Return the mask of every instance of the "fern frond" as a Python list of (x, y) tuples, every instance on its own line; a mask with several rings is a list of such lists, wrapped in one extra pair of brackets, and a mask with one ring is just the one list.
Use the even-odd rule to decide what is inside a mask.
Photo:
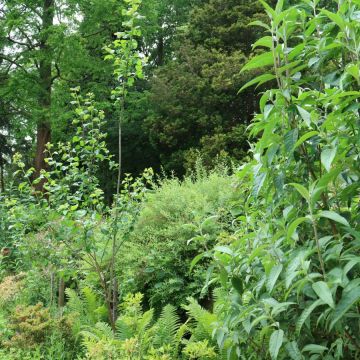
[(83, 313), (83, 303), (81, 299), (77, 293), (76, 292), (76, 291), (70, 288), (66, 288), (65, 291), (66, 295), (68, 300), (66, 305), (70, 312), (81, 314)]
[(114, 337), (113, 331), (112, 330), (109, 324), (104, 322), (99, 322), (95, 325), (94, 329), (97, 334), (103, 339), (113, 339)]
[(98, 320), (98, 317), (96, 311), (99, 307), (99, 303), (96, 295), (91, 288), (87, 287), (86, 287), (82, 289), (82, 293), (84, 301), (86, 304), (87, 313), (88, 315), (94, 323)]
[(178, 330), (180, 326), (180, 319), (176, 312), (175, 306), (170, 305), (166, 305), (163, 309), (159, 318), (156, 324), (158, 331), (155, 337), (154, 342), (154, 346), (160, 347), (166, 345), (175, 345), (176, 341), (176, 335)]
[(116, 336), (118, 339), (123, 341), (131, 338), (135, 336), (135, 332), (133, 328), (133, 327), (128, 324), (123, 320), (120, 317), (116, 322)]
[(197, 341), (201, 341), (206, 339), (211, 340), (213, 331), (214, 325), (217, 319), (216, 315), (211, 313), (200, 306), (193, 298), (189, 298), (189, 304), (184, 307), (193, 323), (192, 333), (193, 337), (195, 337)]
[(154, 310), (152, 309), (150, 309), (143, 314), (139, 322), (138, 327), (138, 332), (142, 335), (149, 327), (153, 319)]

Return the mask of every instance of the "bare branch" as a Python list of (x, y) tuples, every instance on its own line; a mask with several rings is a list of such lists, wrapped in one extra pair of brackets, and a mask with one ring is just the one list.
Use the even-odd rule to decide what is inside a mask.
[(12, 59), (8, 57), (3, 55), (4, 54), (0, 54), (0, 59), (2, 59), (8, 62), (13, 65), (14, 65), (22, 70), (27, 74), (29, 74), (27, 70), (20, 64), (19, 64), (17, 60), (18, 60), (19, 57), (15, 58), (17, 59)]
[(6, 39), (12, 43), (22, 46), (26, 46), (29, 50), (33, 50), (35, 47), (31, 44), (19, 41), (12, 39), (9, 35)]

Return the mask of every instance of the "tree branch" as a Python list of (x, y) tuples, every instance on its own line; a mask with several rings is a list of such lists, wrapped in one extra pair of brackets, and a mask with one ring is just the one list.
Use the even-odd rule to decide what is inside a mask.
[(29, 50), (33, 50), (35, 47), (31, 44), (26, 43), (12, 39), (9, 35), (7, 38), (7, 40), (15, 44), (22, 46), (26, 46)]
[(27, 70), (21, 65), (17, 62), (18, 58), (18, 56), (15, 60), (3, 55), (4, 54), (0, 54), (0, 59), (2, 59), (12, 64), (21, 69), (27, 74), (29, 74)]

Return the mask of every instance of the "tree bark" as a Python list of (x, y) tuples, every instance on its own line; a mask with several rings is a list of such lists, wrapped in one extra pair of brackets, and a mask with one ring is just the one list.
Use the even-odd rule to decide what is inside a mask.
[[(36, 178), (40, 175), (41, 170), (46, 168), (45, 157), (46, 144), (51, 141), (51, 105), (52, 83), (52, 62), (53, 52), (51, 47), (48, 42), (50, 32), (53, 25), (54, 13), (54, 0), (44, 0), (43, 4), (42, 19), (42, 25), (40, 45), (39, 78), (40, 91), (39, 98), (39, 104), (41, 108), (41, 114), (38, 120), (37, 133), (37, 140), (35, 160), (34, 165)], [(37, 186), (37, 190), (42, 190), (43, 188), (44, 182), (40, 182)]]
[(3, 155), (4, 154), (0, 153), (0, 192), (5, 192), (5, 188), (4, 171), (4, 162)]
[(157, 57), (156, 61), (158, 66), (162, 66), (164, 64), (165, 52), (165, 47), (164, 40), (163, 36), (159, 36), (157, 44)]
[(58, 307), (60, 308), (64, 307), (65, 303), (65, 282), (63, 278), (61, 277), (59, 280), (58, 297)]

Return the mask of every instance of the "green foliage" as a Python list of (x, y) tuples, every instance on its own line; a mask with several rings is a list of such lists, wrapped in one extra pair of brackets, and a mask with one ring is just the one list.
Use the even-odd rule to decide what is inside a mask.
[[(200, 268), (189, 271), (192, 260), (194, 256), (212, 247), (217, 237), (228, 224), (229, 215), (232, 208), (232, 201), (237, 197), (232, 186), (233, 179), (226, 174), (227, 169), (221, 168), (208, 175), (199, 173), (195, 178), (188, 177), (182, 182), (175, 179), (163, 180), (154, 191), (148, 193), (142, 206), (138, 218), (134, 224), (134, 228), (124, 246), (123, 255), (119, 262), (120, 267), (118, 271), (124, 287), (124, 292), (142, 291), (147, 301), (158, 310), (169, 303), (178, 307), (185, 302), (188, 296), (200, 296), (206, 276), (206, 260)], [(205, 290), (201, 297), (206, 298), (209, 294)]]
[(30, 307), (18, 306), (11, 318), (9, 328), (13, 330), (15, 334), (10, 340), (8, 344), (15, 347), (32, 347), (45, 341), (45, 336), (51, 325), (50, 315), (48, 309), (44, 309), (42, 304), (38, 304)]
[(93, 94), (89, 94), (83, 99), (79, 94), (79, 89), (73, 89), (72, 95), (73, 99), (72, 104), (76, 106), (75, 111), (75, 119), (71, 122), (75, 129), (74, 135), (71, 140), (65, 143), (59, 143), (55, 149), (53, 145), (49, 144), (47, 149), (49, 157), (45, 160), (50, 167), (49, 171), (42, 171), (41, 175), (36, 181), (46, 180), (45, 189), (51, 205), (61, 213), (67, 214), (69, 211), (73, 212), (84, 208), (89, 210), (94, 209), (102, 203), (103, 192), (100, 188), (97, 176), (101, 164), (110, 162), (110, 166), (114, 166), (114, 163), (110, 161), (109, 151), (107, 150), (105, 141), (106, 135), (102, 130), (104, 123), (104, 112), (97, 110)]
[[(266, 359), (327, 360), (356, 359), (360, 356), (358, 335), (360, 327), (359, 244), (360, 240), (359, 45), (359, 1), (281, 1), (276, 4), (213, 0), (197, 1), (188, 26), (175, 29), (186, 21), (188, 14), (178, 14), (179, 9), (191, 9), (191, 2), (150, 0), (141, 7), (141, 0), (126, 0), (126, 8), (119, 15), (117, 1), (63, 1), (50, 11), (62, 9), (71, 29), (65, 41), (65, 27), (48, 24), (48, 32), (39, 34), (40, 47), (31, 53), (29, 46), (38, 30), (39, 20), (24, 3), (23, 18), (17, 20), (22, 5), (16, 0), (5, 5), (5, 21), (0, 26), (0, 67), (1, 99), (0, 147), (0, 281), (0, 359), (180, 360), (193, 359)], [(77, 87), (71, 96), (76, 109), (72, 124), (62, 135), (66, 141), (48, 147), (47, 167), (36, 180), (27, 155), (16, 154), (11, 165), (3, 163), (8, 160), (8, 143), (20, 149), (19, 134), (4, 142), (3, 135), (17, 123), (27, 125), (37, 118), (40, 126), (65, 99), (63, 76), (84, 74), (88, 70), (109, 82), (94, 87), (102, 102), (95, 104), (93, 95), (82, 97)], [(144, 139), (150, 136), (166, 169), (196, 169), (182, 180), (154, 178), (152, 169), (137, 177), (124, 173), (119, 153), (117, 192), (112, 207), (107, 206), (100, 178), (116, 167), (107, 148), (104, 126), (110, 127), (119, 123), (119, 139), (130, 140), (121, 131), (139, 132), (141, 122)], [(28, 74), (49, 81), (37, 67), (57, 70), (47, 94), (56, 94), (51, 105), (38, 87), (27, 100), (30, 87), (40, 83), (36, 77), (25, 85)], [(199, 154), (207, 167), (241, 158), (243, 164), (232, 174), (224, 164), (209, 172), (197, 164)], [(104, 55), (96, 50), (109, 42), (106, 58), (112, 62), (115, 79), (110, 80), (108, 65), (95, 71)], [(73, 71), (64, 56), (73, 45), (78, 50)], [(30, 114), (8, 114), (12, 93), (16, 110), (30, 108)], [(27, 42), (4, 59), (9, 44), (23, 40)], [(95, 50), (90, 50), (85, 34), (95, 30)], [(148, 94), (144, 73), (154, 74)], [(31, 39), (20, 33), (29, 21)], [(111, 29), (122, 23), (121, 31), (111, 38)], [(249, 128), (254, 144), (247, 144), (245, 130)], [(114, 108), (105, 88), (113, 88)], [(141, 39), (138, 23), (148, 24)], [(150, 53), (150, 63), (143, 68), (143, 56)], [(44, 16), (38, 1), (33, 2), (34, 9)], [(8, 184), (3, 192), (4, 168)], [(103, 7), (108, 17), (99, 21)], [(7, 173), (15, 164), (18, 170), (11, 175)], [(13, 90), (22, 88), (21, 99)], [(252, 112), (259, 111), (251, 123)], [(58, 55), (56, 67), (52, 55)], [(83, 10), (83, 17), (73, 15)], [(147, 13), (149, 21), (139, 16)], [(109, 188), (115, 187), (109, 177)], [(62, 119), (70, 116), (65, 110)], [(41, 184), (44, 191), (35, 190)]]
[[(358, 260), (359, 240), (359, 116), (357, 103), (359, 84), (356, 78), (358, 69), (358, 49), (355, 44), (359, 34), (358, 23), (352, 15), (360, 10), (356, 2), (339, 2), (336, 13), (316, 7), (316, 2), (304, 1), (294, 7), (285, 8), (281, 0), (274, 9), (262, 1), (271, 22), (271, 26), (259, 22), (255, 23), (267, 29), (271, 37), (263, 37), (258, 43), (271, 50), (252, 58), (242, 71), (273, 65), (271, 76), (275, 77), (279, 87), (265, 92), (260, 101), (260, 114), (256, 116), (250, 131), (259, 140), (251, 147), (254, 160), (243, 166), (238, 174), (239, 185), (242, 190), (239, 215), (233, 221), (233, 242), (227, 246), (216, 246), (213, 250), (213, 258), (218, 270), (215, 279), (224, 289), (218, 309), (215, 336), (220, 346), (232, 350), (227, 354), (242, 359), (313, 359), (317, 358), (336, 359), (348, 359), (359, 357), (359, 345), (356, 337), (359, 327), (359, 264)], [(353, 76), (347, 69), (357, 69)], [(264, 77), (250, 83), (262, 82)]]
[(239, 67), (245, 64), (251, 52), (251, 45), (258, 37), (260, 32), (252, 29), (247, 24), (251, 21), (262, 19), (266, 16), (258, 3), (231, 1), (212, 0), (196, 6), (191, 14), (187, 28), (180, 38), (174, 59), (156, 70), (151, 82), (151, 87), (148, 95), (150, 111), (146, 118), (145, 125), (152, 143), (160, 155), (161, 162), (167, 172), (174, 171), (180, 175), (193, 168), (199, 153), (202, 157), (205, 165), (210, 168), (216, 163), (216, 158), (239, 161), (245, 159), (248, 148), (246, 129), (256, 108), (257, 93), (252, 89), (240, 96), (236, 95), (239, 88), (250, 80), (252, 74), (239, 73)]
[[(117, 331), (115, 335), (107, 324), (99, 323), (87, 330), (82, 331), (83, 341), (87, 351), (85, 358), (96, 360), (111, 358), (132, 359), (136, 360), (145, 359), (151, 360), (202, 359), (218, 359), (219, 355), (216, 351), (215, 346), (211, 346), (209, 339), (201, 339), (195, 327), (185, 324), (181, 325), (180, 320), (173, 306), (168, 305), (163, 308), (158, 319), (154, 322), (153, 310), (143, 311), (141, 304), (143, 297), (141, 293), (133, 295), (128, 295), (121, 306), (122, 313), (116, 323)], [(212, 315), (202, 308), (192, 299), (187, 308), (192, 319), (204, 328), (211, 325), (209, 318), (205, 319), (204, 314), (208, 314), (212, 319)], [(184, 339), (187, 332), (192, 334), (190, 340)], [(206, 338), (211, 338), (211, 329), (207, 334)]]

